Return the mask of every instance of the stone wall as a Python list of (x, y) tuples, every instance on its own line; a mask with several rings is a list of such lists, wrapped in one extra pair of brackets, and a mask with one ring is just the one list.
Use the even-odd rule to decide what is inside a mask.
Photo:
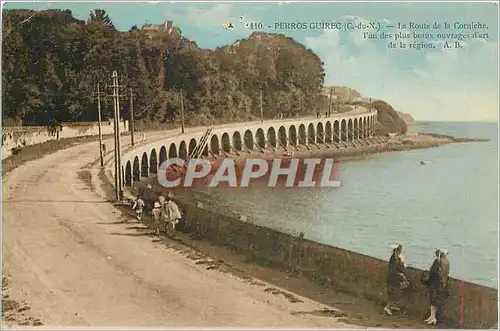
[[(296, 270), (316, 283), (326, 287), (331, 286), (337, 289), (357, 296), (366, 298), (382, 305), (386, 299), (386, 288), (387, 262), (379, 259), (299, 238), (223, 215), (178, 201), (185, 214), (185, 219), (181, 226), (188, 232), (239, 253), (246, 255), (249, 260), (265, 262), (272, 265)], [(461, 294), (463, 289), (464, 324), (465, 328), (490, 328), (498, 321), (497, 306), (498, 290), (450, 278), (449, 285), (449, 294), (444, 311), (443, 326), (450, 328), (459, 328), (461, 317)], [(407, 276), (412, 285), (408, 289), (406, 306), (408, 313), (414, 317), (423, 319), (428, 316), (429, 302), (428, 292), (420, 281), (422, 270), (408, 267)]]
[[(98, 135), (98, 122), (75, 122), (73, 123), (62, 123), (62, 129), (57, 136), (57, 134), (50, 134), (46, 126), (33, 126), (3, 127), (2, 130), (2, 159), (3, 159), (12, 155), (12, 149), (17, 148), (21, 148), (25, 146), (43, 143), (50, 140)], [(102, 134), (105, 135), (113, 134), (113, 120), (101, 123)], [(128, 121), (122, 121), (121, 133), (128, 132)]]

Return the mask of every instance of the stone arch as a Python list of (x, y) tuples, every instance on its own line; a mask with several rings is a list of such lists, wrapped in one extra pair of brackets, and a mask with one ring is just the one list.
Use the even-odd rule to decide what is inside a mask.
[(175, 143), (171, 143), (170, 147), (169, 148), (168, 154), (168, 158), (176, 158), (177, 156), (177, 151)]
[(359, 120), (359, 128), (360, 136), (358, 137), (363, 138), (365, 137), (365, 118), (363, 117), (362, 116)]
[(133, 181), (139, 181), (140, 179), (140, 167), (139, 160), (138, 156), (135, 156), (133, 164)]
[(239, 131), (235, 131), (233, 134), (233, 147), (238, 151), (242, 151), (242, 140), (241, 135)]
[(158, 167), (157, 154), (155, 149), (152, 149), (150, 156), (150, 173), (155, 173), (156, 175)]
[(223, 134), (221, 138), (222, 142), (222, 149), (223, 151), (228, 153), (231, 152), (231, 143), (230, 138), (228, 133), (227, 132)]
[(291, 125), (289, 128), (289, 140), (295, 145), (297, 145), (297, 131), (295, 125)]
[(276, 133), (274, 128), (272, 127), (271, 126), (268, 130), (267, 135), (267, 140), (269, 145), (276, 148), (277, 146)]
[(122, 186), (125, 185), (125, 168), (122, 164), (121, 168), (122, 182)]
[(252, 132), (250, 130), (246, 130), (244, 134), (244, 143), (245, 147), (251, 150), (253, 149), (254, 144), (254, 140)]
[(301, 124), (299, 127), (299, 133), (298, 138), (299, 144), (306, 144), (307, 142), (306, 130), (304, 124)]
[(347, 124), (345, 119), (344, 118), (341, 122), (341, 141), (347, 141)]
[(317, 131), (317, 142), (322, 143), (326, 142), (325, 141), (325, 134), (323, 124), (322, 122), (319, 122), (317, 126), (316, 133)]
[(216, 134), (213, 134), (210, 141), (210, 151), (215, 154), (218, 155), (220, 152), (219, 140)]
[(287, 147), (288, 145), (287, 140), (287, 136), (285, 127), (281, 126), (278, 131), (278, 141), (282, 148), (283, 147)]
[(141, 177), (146, 177), (146, 179), (149, 175), (149, 167), (148, 156), (146, 152), (144, 152), (141, 159)]
[(160, 151), (159, 162), (160, 166), (167, 158), (167, 153), (166, 148), (165, 146), (161, 146)]
[(354, 120), (354, 132), (353, 137), (356, 141), (359, 137), (359, 133), (358, 120), (356, 117)]
[(353, 139), (353, 126), (352, 119), (349, 119), (348, 122), (348, 128), (347, 132), (348, 136), (347, 135), (348, 141), (352, 141)]
[(192, 138), (189, 143), (188, 150), (188, 155), (191, 156), (192, 152), (193, 152), (197, 145), (197, 142), (195, 138)]
[(330, 121), (328, 121), (325, 126), (325, 142), (328, 143), (332, 143), (333, 135), (332, 129), (332, 125)]
[(264, 148), (266, 147), (266, 144), (265, 137), (263, 129), (259, 128), (256, 132), (256, 142), (259, 147)]
[(315, 131), (313, 123), (310, 123), (308, 127), (307, 134), (307, 143), (315, 143), (316, 141)]
[(125, 177), (124, 175), (125, 181), (125, 185), (130, 186), (132, 186), (132, 168), (131, 163), (129, 160), (126, 164), (125, 171)]
[(185, 141), (182, 141), (179, 146), (179, 158), (184, 159), (182, 160), (187, 160), (188, 155), (186, 143)]
[(209, 155), (209, 148), (207, 144), (204, 148), (203, 153), (202, 151), (202, 156), (208, 157)]
[(340, 126), (339, 121), (334, 121), (333, 130), (333, 141), (337, 143), (340, 141)]

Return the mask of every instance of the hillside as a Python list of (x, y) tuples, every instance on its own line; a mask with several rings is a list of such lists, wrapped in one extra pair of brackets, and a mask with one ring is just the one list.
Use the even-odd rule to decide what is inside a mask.
[(405, 122), (392, 107), (385, 101), (378, 100), (373, 103), (374, 108), (378, 111), (378, 120), (376, 128), (376, 132), (381, 135), (386, 135), (389, 133), (407, 133), (407, 126)]
[(411, 114), (405, 113), (400, 111), (396, 111), (398, 115), (407, 125), (415, 123), (415, 121)]
[[(263, 90), (264, 117), (273, 117), (280, 111), (287, 113), (303, 113), (306, 108), (313, 114), (313, 103), (324, 81), (323, 65), (319, 57), (292, 39), (281, 35), (254, 34), (247, 39), (212, 51), (200, 49), (195, 43), (183, 37), (178, 27), (173, 34), (163, 29), (133, 27), (127, 32), (118, 32), (104, 11), (96, 10), (86, 22), (73, 18), (71, 11), (51, 10), (36, 12), (29, 10), (4, 10), (3, 69), (4, 96), (3, 100), (4, 118), (22, 119), (23, 124), (46, 124), (52, 119), (59, 121), (88, 121), (97, 119), (95, 93), (97, 82), (103, 86), (111, 84), (111, 70), (118, 70), (123, 76), (120, 84), (133, 88), (135, 96), (135, 111), (140, 120), (158, 123), (176, 123), (179, 119), (179, 90), (183, 90), (186, 119), (188, 123), (203, 123), (215, 121), (234, 121), (254, 118), (260, 115), (260, 90)], [(112, 101), (108, 98), (104, 111), (105, 115), (112, 115)], [(128, 114), (128, 91), (124, 90), (124, 114)], [(28, 22), (20, 23), (34, 15)]]
[(182, 31), (170, 22), (164, 25), (132, 26), (128, 32), (118, 32), (104, 10), (94, 10), (86, 21), (74, 19), (70, 10), (4, 10), (3, 15), (3, 96), (2, 100), (3, 124), (18, 123), (25, 125), (46, 125), (54, 122), (97, 121), (97, 83), (101, 86), (103, 119), (113, 115), (111, 72), (116, 69), (120, 74), (122, 117), (129, 117), (129, 94), (133, 92), (136, 127), (161, 128), (180, 124), (180, 90), (184, 101), (185, 121), (187, 125), (198, 125), (254, 119), (260, 117), (260, 95), (262, 90), (264, 118), (273, 118), (281, 111), (285, 116), (312, 114), (327, 107), (327, 96), (322, 94), (324, 79), (323, 63), (317, 55), (291, 38), (277, 34), (254, 33), (248, 38), (214, 50), (202, 50), (192, 41), (182, 36)]

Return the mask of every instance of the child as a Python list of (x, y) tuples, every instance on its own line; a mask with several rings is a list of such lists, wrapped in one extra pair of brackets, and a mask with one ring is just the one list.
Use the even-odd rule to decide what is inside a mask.
[(159, 202), (155, 202), (154, 204), (154, 208), (152, 210), (153, 223), (154, 233), (157, 235), (161, 234), (160, 233), (161, 212), (161, 207)]
[(133, 209), (136, 211), (136, 217), (138, 221), (141, 221), (143, 212), (143, 209), (145, 205), (144, 201), (140, 198), (138, 198), (135, 202), (132, 208)]

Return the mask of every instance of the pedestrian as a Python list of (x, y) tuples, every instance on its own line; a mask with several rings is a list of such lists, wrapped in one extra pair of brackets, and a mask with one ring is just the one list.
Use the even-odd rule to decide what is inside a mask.
[(136, 213), (136, 217), (138, 221), (141, 221), (143, 212), (143, 207), (144, 209), (145, 204), (142, 198), (138, 198), (135, 202), (132, 208)]
[(107, 151), (106, 150), (106, 146), (103, 142), (102, 147), (103, 156), (105, 156)]
[(392, 253), (389, 262), (388, 268), (387, 283), (387, 287), (388, 299), (387, 304), (384, 309), (387, 314), (392, 315), (392, 310), (400, 311), (402, 309), (401, 305), (401, 301), (404, 291), (409, 285), (405, 274), (405, 270), (406, 266), (404, 262), (404, 257), (402, 253), (403, 248), (402, 245), (391, 245)]
[(428, 279), (424, 280), (424, 282), (429, 289), (430, 295), (430, 316), (425, 321), (429, 324), (436, 324), (442, 315), (444, 300), (447, 296), (448, 284), (448, 280), (450, 269), (450, 265), (447, 257), (449, 252), (445, 249), (438, 249), (435, 253), (436, 257), (428, 273)]
[(161, 194), (158, 198), (159, 204), (160, 204), (160, 208), (164, 208), (165, 202), (165, 197), (162, 195)]
[(159, 202), (155, 202), (151, 214), (152, 214), (152, 218), (153, 224), (154, 234), (158, 235), (160, 234), (161, 218), (161, 206)]
[(172, 199), (172, 194), (168, 194), (166, 200), (164, 210), (165, 208), (165, 230), (167, 234), (173, 237), (175, 236), (175, 228), (179, 221), (182, 217), (180, 210), (176, 203)]

